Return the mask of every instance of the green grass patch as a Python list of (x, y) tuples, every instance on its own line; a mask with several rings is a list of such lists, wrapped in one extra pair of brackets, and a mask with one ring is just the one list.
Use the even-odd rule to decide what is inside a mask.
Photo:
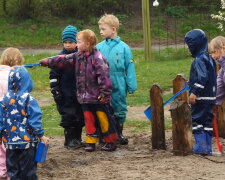
[[(130, 128), (131, 130), (131, 132), (135, 133), (151, 131), (151, 121), (145, 120), (147, 121), (131, 120), (127, 120), (125, 124), (125, 126)], [(171, 129), (172, 127), (172, 122), (170, 121), (165, 121), (165, 129)]]

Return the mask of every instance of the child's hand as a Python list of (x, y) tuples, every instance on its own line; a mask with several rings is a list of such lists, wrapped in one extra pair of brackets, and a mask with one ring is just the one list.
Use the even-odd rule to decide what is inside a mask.
[(48, 137), (44, 136), (39, 139), (43, 142), (44, 142), (45, 145), (48, 145), (50, 140)]
[(98, 100), (101, 102), (99, 103), (103, 103), (107, 102), (107, 98), (104, 97), (100, 95), (98, 98)]
[(44, 66), (44, 67), (49, 65), (49, 63), (48, 59), (44, 59), (42, 60), (38, 63), (42, 66)]
[(189, 102), (189, 104), (195, 104), (196, 102), (196, 95), (192, 93), (191, 93), (188, 100)]

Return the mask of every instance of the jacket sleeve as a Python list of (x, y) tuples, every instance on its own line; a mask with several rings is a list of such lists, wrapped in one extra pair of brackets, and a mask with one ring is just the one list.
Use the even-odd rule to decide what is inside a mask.
[(198, 95), (203, 91), (208, 80), (208, 75), (207, 71), (208, 72), (203, 58), (197, 58), (194, 63), (195, 63), (195, 68), (197, 76), (197, 78), (196, 83), (195, 81), (193, 85), (192, 92), (193, 94)]
[(0, 138), (2, 138), (3, 122), (2, 111), (2, 104), (0, 102)]
[(33, 132), (36, 136), (41, 137), (44, 135), (44, 130), (42, 128), (42, 113), (40, 108), (37, 102), (33, 97), (29, 96), (30, 97), (29, 100), (29, 104), (27, 108), (28, 121), (30, 126), (33, 130)]
[(102, 55), (101, 57), (96, 60), (95, 62), (95, 66), (96, 74), (98, 78), (98, 82), (100, 93), (101, 96), (105, 97), (109, 97), (111, 95), (112, 91), (112, 83), (109, 77), (109, 67), (108, 63), (103, 57)]
[(132, 59), (133, 58), (132, 53), (129, 47), (126, 47), (125, 50), (125, 73), (126, 77), (125, 78), (128, 92), (131, 94), (134, 93), (134, 92), (137, 88), (137, 84), (135, 68), (134, 63)]
[(76, 53), (71, 53), (73, 54), (64, 55), (60, 55), (47, 58), (41, 60), (40, 62), (41, 66), (46, 66), (53, 69), (59, 68), (63, 68), (68, 67), (74, 64), (74, 59), (76, 59)]

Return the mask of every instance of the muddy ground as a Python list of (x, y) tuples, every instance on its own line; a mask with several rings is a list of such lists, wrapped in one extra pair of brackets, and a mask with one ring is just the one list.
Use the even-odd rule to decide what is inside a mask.
[[(94, 152), (85, 152), (83, 148), (74, 150), (64, 148), (63, 145), (64, 140), (63, 137), (51, 137), (51, 142), (46, 162), (38, 164), (38, 173), (39, 179), (44, 180), (101, 180), (105, 179), (109, 180), (113, 179), (118, 180), (145, 179), (156, 180), (174, 180), (172, 179), (185, 180), (206, 179), (221, 180), (225, 179), (225, 155), (218, 156), (201, 156), (197, 155), (179, 156), (174, 156), (172, 152), (172, 134), (170, 130), (166, 131), (166, 142), (167, 150), (151, 150), (151, 135), (150, 128), (143, 132), (134, 133), (130, 128), (125, 126), (125, 133), (129, 139), (129, 145), (119, 146), (115, 152), (104, 152), (100, 151), (100, 145), (97, 146), (97, 150)], [(142, 121), (147, 121), (142, 112), (143, 112), (144, 107), (130, 107), (130, 113), (128, 114), (128, 118), (135, 119)], [(224, 146), (225, 146), (225, 139), (220, 139)], [(214, 143), (214, 151), (217, 151)], [(165, 113), (169, 114), (166, 109)]]

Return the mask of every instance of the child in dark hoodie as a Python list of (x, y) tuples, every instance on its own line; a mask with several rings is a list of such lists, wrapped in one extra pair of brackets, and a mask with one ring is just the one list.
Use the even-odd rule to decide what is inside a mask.
[[(61, 120), (60, 124), (64, 129), (64, 133), (65, 139), (64, 146), (67, 147), (76, 149), (84, 146), (81, 137), (82, 133), (82, 129), (84, 125), (84, 119), (82, 111), (81, 106), (78, 102), (76, 96), (73, 94), (76, 94), (76, 88), (75, 71), (72, 65), (71, 68), (63, 69), (51, 69), (50, 74), (50, 81), (51, 93), (52, 93), (57, 106), (57, 109), (61, 116)], [(76, 41), (77, 28), (71, 25), (69, 25), (63, 30), (62, 34), (63, 50), (58, 55), (65, 54), (70, 54), (78, 51)]]
[(215, 103), (216, 97), (216, 65), (214, 60), (209, 56), (208, 49), (208, 43), (207, 38), (205, 34), (202, 30), (198, 29), (193, 30), (188, 32), (185, 36), (185, 43), (187, 44), (190, 51), (193, 57), (195, 58), (191, 66), (190, 73), (190, 80), (189, 78), (190, 86), (190, 90), (189, 103), (191, 104), (192, 124), (193, 133), (195, 138), (195, 144), (193, 150), (194, 153), (199, 154), (212, 155), (212, 140), (213, 130), (212, 126), (213, 114), (213, 107)]
[(38, 141), (38, 138), (46, 144), (50, 143), (48, 138), (44, 136), (44, 131), (42, 128), (42, 123), (41, 119), (42, 115), (41, 110), (37, 102), (30, 94), (32, 90), (33, 86), (33, 82), (29, 74), (25, 68), (21, 66), (16, 66), (12, 68), (9, 74), (8, 87), (8, 91), (1, 102), (0, 111), (1, 109), (0, 118), (0, 136), (6, 148), (6, 164), (8, 176), (12, 179), (28, 179), (37, 180), (36, 170), (37, 168), (37, 164), (34, 160)]

